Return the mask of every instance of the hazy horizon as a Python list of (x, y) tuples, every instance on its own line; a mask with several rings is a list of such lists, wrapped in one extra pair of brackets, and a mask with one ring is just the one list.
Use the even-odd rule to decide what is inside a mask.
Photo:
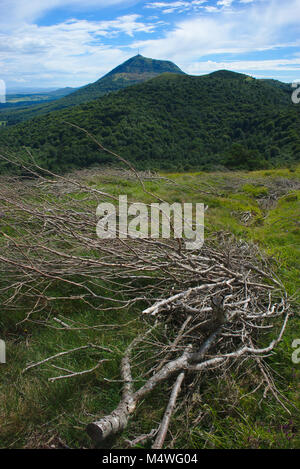
[(51, 0), (27, 2), (23, 0), (0, 0), (0, 32), (2, 40), (0, 46), (0, 78), (6, 82), (8, 91), (13, 90), (77, 87), (94, 82), (118, 65), (138, 53), (154, 59), (169, 60), (175, 63), (188, 74), (201, 75), (222, 69), (230, 70), (260, 78), (276, 79), (288, 83), (300, 79), (300, 27), (299, 22), (300, 0), (293, 0), (288, 3), (277, 0), (203, 0), (151, 1), (142, 2), (138, 0), (88, 0), (83, 4), (78, 0)]

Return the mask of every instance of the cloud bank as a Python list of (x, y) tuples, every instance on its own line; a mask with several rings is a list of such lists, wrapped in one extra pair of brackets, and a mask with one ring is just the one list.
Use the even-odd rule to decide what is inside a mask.
[[(292, 0), (287, 4), (279, 0), (185, 0), (140, 2), (136, 0), (85, 0), (48, 0), (43, 2), (35, 0), (0, 0), (0, 78), (5, 80), (10, 87), (19, 82), (29, 86), (79, 86), (95, 80), (123, 61), (136, 54), (139, 48), (141, 54), (152, 58), (172, 60), (188, 73), (201, 74), (224, 68), (260, 76), (264, 74), (271, 77), (284, 78), (288, 81), (299, 78), (300, 72), (299, 56), (300, 36), (300, 0)], [(83, 10), (108, 12), (105, 17), (110, 19), (76, 19), (76, 13)], [(55, 10), (69, 7), (70, 17), (63, 21), (53, 21)], [(47, 18), (51, 11), (52, 22), (41, 22), (39, 18)]]

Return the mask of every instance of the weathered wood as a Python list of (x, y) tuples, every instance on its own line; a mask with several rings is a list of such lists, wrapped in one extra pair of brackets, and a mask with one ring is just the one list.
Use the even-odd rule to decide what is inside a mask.
[(128, 401), (122, 401), (116, 409), (109, 415), (104, 417), (99, 421), (89, 424), (86, 429), (88, 434), (96, 443), (100, 443), (110, 436), (112, 436), (122, 431), (126, 428), (130, 416), (134, 411), (136, 407), (136, 402), (130, 397)]
[(182, 382), (186, 373), (182, 372), (178, 376), (173, 388), (167, 408), (162, 421), (160, 427), (158, 434), (154, 443), (151, 449), (161, 449), (164, 443), (166, 437), (170, 422), (175, 406), (177, 398), (181, 388)]

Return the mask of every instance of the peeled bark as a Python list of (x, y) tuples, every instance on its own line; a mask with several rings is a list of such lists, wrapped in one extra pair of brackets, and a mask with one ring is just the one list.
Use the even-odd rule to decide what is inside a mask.
[[(110, 436), (112, 436), (124, 430), (127, 426), (130, 415), (134, 412), (137, 404), (137, 399), (134, 397), (133, 390), (132, 378), (130, 360), (131, 353), (135, 345), (141, 341), (143, 337), (139, 336), (133, 340), (127, 349), (121, 363), (121, 376), (124, 382), (123, 388), (122, 399), (117, 408), (109, 415), (104, 417), (100, 420), (88, 425), (86, 429), (88, 434), (96, 443), (100, 443)], [(144, 337), (148, 335), (156, 326), (156, 323), (152, 328), (147, 331)]]
[(100, 443), (106, 439), (107, 437), (112, 436), (122, 431), (126, 428), (130, 416), (134, 411), (136, 407), (136, 403), (131, 398), (127, 401), (122, 401), (116, 409), (109, 415), (104, 417), (99, 421), (92, 423), (87, 426), (87, 433), (96, 443)]
[(160, 427), (158, 434), (154, 443), (151, 449), (161, 449), (164, 443), (167, 433), (169, 426), (170, 421), (174, 410), (177, 398), (181, 388), (181, 385), (185, 375), (183, 371), (178, 377), (173, 388), (169, 402), (165, 413), (162, 421)]
[(86, 427), (89, 435), (96, 443), (100, 443), (108, 437), (120, 432), (126, 428), (130, 415), (134, 412), (138, 402), (147, 394), (153, 390), (158, 384), (167, 379), (176, 372), (180, 372), (183, 370), (188, 369), (191, 362), (195, 362), (195, 354), (199, 361), (213, 344), (220, 330), (219, 328), (205, 341), (200, 350), (196, 353), (191, 353), (191, 346), (187, 347), (186, 351), (178, 358), (164, 365), (162, 369), (152, 376), (140, 389), (133, 393), (132, 388), (132, 381), (130, 363), (130, 354), (134, 345), (139, 339), (131, 344), (128, 348), (122, 361), (121, 369), (121, 373), (124, 380), (123, 397), (118, 407), (109, 415), (104, 417), (100, 420), (90, 424)]
[[(188, 364), (189, 351), (187, 350), (181, 357), (168, 363), (157, 373), (153, 376), (137, 391), (133, 395), (128, 389), (129, 384), (127, 380), (124, 386), (123, 393), (123, 398), (118, 407), (109, 415), (96, 422), (92, 423), (87, 426), (87, 431), (89, 435), (96, 443), (100, 443), (108, 437), (120, 432), (126, 428), (130, 416), (135, 410), (137, 404), (142, 398), (156, 387), (156, 385), (165, 380), (175, 372), (184, 369)], [(128, 366), (128, 357), (124, 357), (122, 369), (123, 369), (123, 375)]]

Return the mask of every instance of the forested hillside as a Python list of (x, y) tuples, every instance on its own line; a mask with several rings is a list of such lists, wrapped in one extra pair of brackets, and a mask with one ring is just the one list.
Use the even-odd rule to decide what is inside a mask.
[(85, 134), (69, 126), (66, 122), (77, 124), (95, 135), (104, 146), (119, 152), (141, 169), (152, 168), (184, 170), (225, 168), (247, 169), (266, 168), (282, 164), (289, 166), (300, 159), (300, 140), (299, 131), (300, 119), (299, 106), (292, 104), (289, 90), (269, 81), (256, 80), (248, 76), (226, 71), (220, 71), (204, 76), (195, 76), (164, 74), (143, 84), (133, 86), (90, 102), (46, 115), (0, 132), (0, 147), (9, 147), (19, 153), (24, 145), (32, 149), (37, 160), (45, 167), (56, 170), (86, 167), (96, 163), (111, 163), (113, 158), (99, 152), (95, 144), (87, 138)]
[(181, 69), (171, 62), (153, 59), (144, 57), (139, 54), (123, 63), (95, 82), (82, 87), (70, 93), (66, 93), (54, 102), (50, 103), (46, 103), (34, 106), (23, 106), (22, 109), (15, 110), (6, 110), (7, 105), (3, 105), (3, 109), (0, 115), (0, 121), (5, 121), (8, 126), (16, 124), (53, 111), (71, 107), (80, 104), (88, 102), (92, 100), (135, 84), (141, 83), (165, 73), (185, 74)]

